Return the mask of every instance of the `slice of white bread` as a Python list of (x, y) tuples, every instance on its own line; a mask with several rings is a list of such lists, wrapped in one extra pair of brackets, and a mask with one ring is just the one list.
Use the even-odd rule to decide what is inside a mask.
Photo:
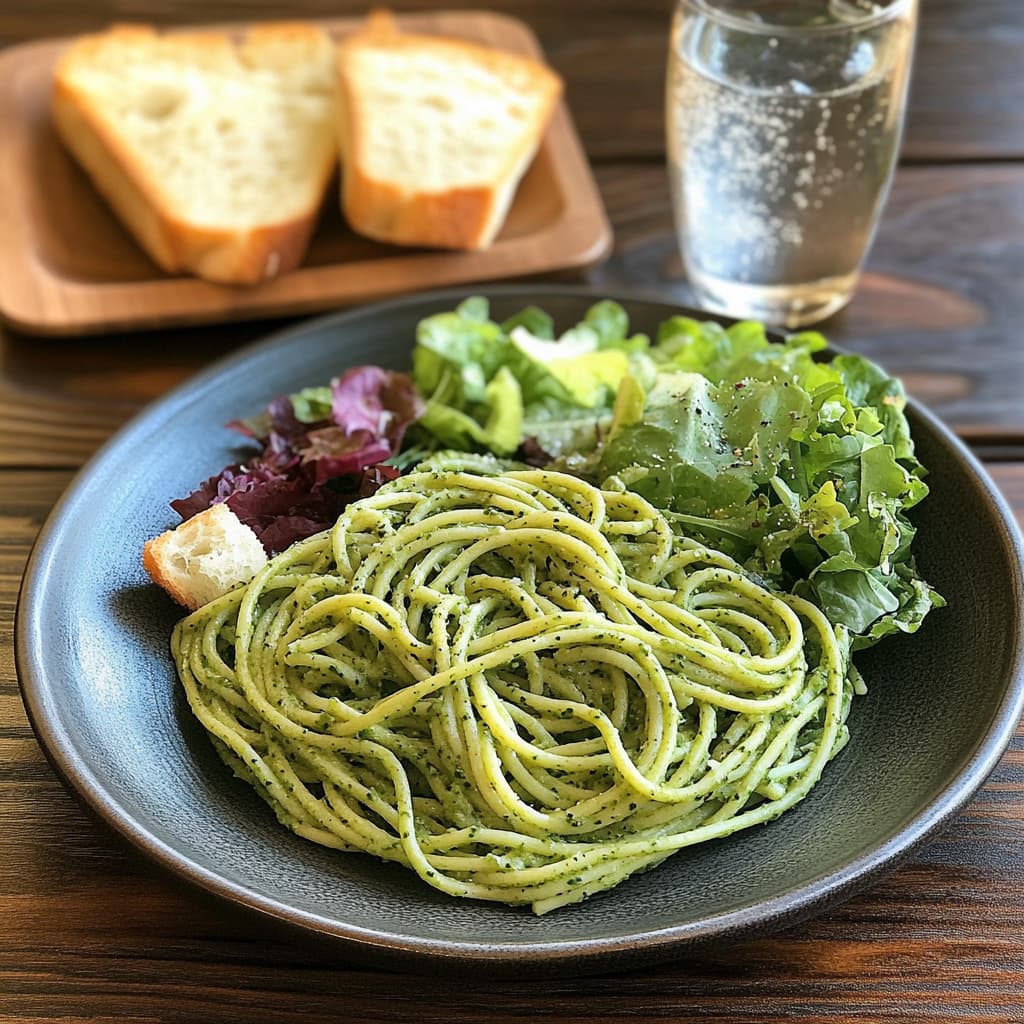
[(76, 40), (57, 62), (51, 108), (59, 136), (128, 229), (159, 266), (171, 273), (189, 271), (217, 283), (254, 283), (296, 267), (303, 257), (337, 159), (335, 128), (335, 46), (326, 34), (311, 25), (283, 23), (254, 27), (239, 44), (222, 33), (158, 34), (149, 27), (122, 26)]
[(557, 74), (534, 60), (460, 40), (401, 33), (387, 12), (374, 12), (365, 27), (340, 43), (338, 58), (339, 95), (338, 110), (342, 173), (342, 209), (353, 230), (385, 242), (478, 250), (489, 245), (502, 225), (520, 179), (532, 159), (562, 88)]
[(143, 552), (143, 564), (150, 577), (177, 602), (193, 610), (202, 606), (251, 579), (267, 562), (267, 556), (255, 532), (239, 520), (226, 504), (218, 503), (146, 543)]

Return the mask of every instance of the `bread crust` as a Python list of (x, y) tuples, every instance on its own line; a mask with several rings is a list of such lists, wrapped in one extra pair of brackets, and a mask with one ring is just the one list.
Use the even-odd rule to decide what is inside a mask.
[(168, 531), (146, 542), (143, 551), (143, 567), (152, 580), (159, 586), (177, 603), (194, 611), (199, 604), (184, 589), (178, 586), (172, 577), (165, 572), (166, 556), (168, 549), (173, 542), (171, 538), (172, 531)]
[[(143, 567), (152, 580), (169, 594), (175, 602), (192, 610), (198, 607), (198, 603), (184, 587), (179, 586), (169, 568), (169, 556), (176, 543), (174, 530), (169, 530), (158, 536), (147, 541), (143, 549)], [(207, 509), (194, 518), (207, 516), (211, 509)]]
[(458, 249), (478, 249), (486, 247), (490, 241), (488, 226), (494, 219), (492, 212), (496, 202), (496, 192), (488, 186), (465, 187), (438, 192), (408, 194), (393, 184), (375, 180), (355, 165), (344, 172), (342, 206), (350, 226), (359, 233), (378, 240), (401, 245), (418, 245)]
[[(75, 83), (72, 72), (78, 62), (89, 60), (95, 48), (113, 39), (128, 45), (153, 41), (157, 32), (146, 26), (116, 26), (102, 35), (79, 38), (64, 54), (56, 70), (51, 101), (51, 116), (60, 138), (127, 229), (160, 268), (171, 274), (190, 272), (209, 281), (226, 284), (254, 284), (295, 268), (302, 262), (334, 172), (336, 156), (332, 151), (317, 171), (317, 201), (299, 216), (246, 229), (214, 228), (188, 222), (172, 213), (173, 204), (157, 182), (142, 166)], [(327, 38), (317, 28), (299, 23), (284, 23), (251, 29), (243, 45), (265, 45), (307, 37)], [(199, 32), (175, 37), (197, 51), (208, 50), (212, 57), (235, 46), (224, 34)]]
[[(338, 121), (342, 163), (341, 208), (351, 227), (360, 233), (388, 243), (456, 249), (480, 250), (490, 245), (504, 221), (518, 182), (532, 160), (562, 89), (561, 79), (543, 63), (464, 40), (400, 33), (391, 15), (384, 11), (375, 11), (361, 30), (341, 42), (338, 49)], [(527, 75), (541, 100), (532, 130), (510, 148), (496, 181), (433, 191), (406, 191), (392, 182), (377, 180), (366, 172), (360, 154), (366, 143), (363, 116), (358, 100), (358, 83), (350, 72), (353, 54), (361, 47), (379, 47), (419, 52), (431, 50), (443, 58), (467, 58), (500, 74), (504, 70)]]

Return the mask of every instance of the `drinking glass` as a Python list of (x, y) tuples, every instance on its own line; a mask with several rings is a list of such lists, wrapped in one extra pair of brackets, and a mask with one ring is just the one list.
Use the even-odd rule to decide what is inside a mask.
[(685, 269), (701, 304), (725, 313), (795, 328), (821, 319), (842, 307), (853, 293), (891, 183), (901, 139), (917, 15), (917, 0), (679, 0), (672, 28), (666, 91), (667, 150), (677, 229)]

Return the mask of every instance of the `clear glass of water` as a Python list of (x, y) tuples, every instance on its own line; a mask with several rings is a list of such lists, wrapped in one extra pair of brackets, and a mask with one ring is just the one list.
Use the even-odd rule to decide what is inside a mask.
[(672, 30), (666, 97), (667, 148), (674, 209), (684, 266), (700, 303), (714, 310), (793, 328), (818, 321), (842, 307), (851, 297), (889, 189), (899, 152), (917, 15), (917, 0), (679, 0)]

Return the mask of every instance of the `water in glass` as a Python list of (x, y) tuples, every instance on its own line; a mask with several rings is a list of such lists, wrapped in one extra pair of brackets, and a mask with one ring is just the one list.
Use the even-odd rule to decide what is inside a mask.
[(852, 292), (886, 195), (898, 153), (911, 52), (915, 10), (913, 0), (900, 0), (888, 5), (841, 0), (803, 0), (799, 2), (682, 0), (673, 27), (667, 86), (667, 135), (671, 183), (684, 264), (700, 300), (725, 312), (795, 327), (818, 320), (844, 305)]

